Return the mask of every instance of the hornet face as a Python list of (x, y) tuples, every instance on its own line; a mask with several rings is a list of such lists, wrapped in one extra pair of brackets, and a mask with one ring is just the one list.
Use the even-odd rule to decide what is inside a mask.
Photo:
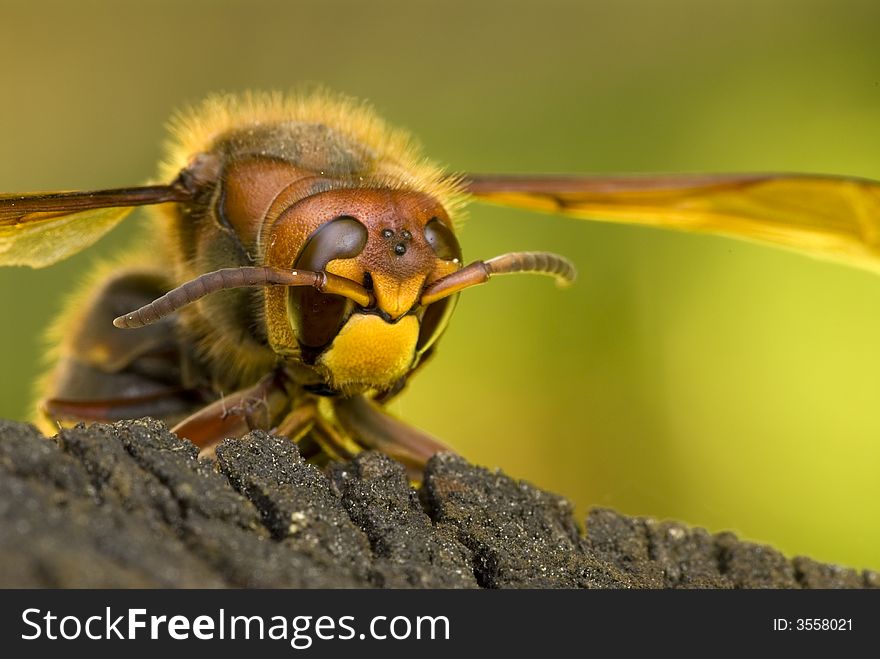
[(370, 390), (385, 391), (406, 376), (442, 333), (455, 298), (451, 297), (425, 305), (420, 302), (425, 287), (461, 268), (461, 252), (446, 211), (434, 200), (425, 194), (393, 189), (356, 189), (344, 188), (312, 194), (288, 206), (270, 223), (266, 238), (265, 264), (274, 267), (326, 272), (359, 284), (372, 294), (372, 304), (363, 306), (348, 298), (305, 287), (269, 289), (265, 298), (269, 341), (275, 351), (313, 368), (329, 389), (349, 394)]

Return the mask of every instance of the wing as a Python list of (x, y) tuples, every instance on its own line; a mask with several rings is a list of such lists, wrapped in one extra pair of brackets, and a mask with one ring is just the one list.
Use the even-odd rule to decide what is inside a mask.
[(596, 220), (638, 224), (693, 232), (710, 233), (771, 244), (822, 258), (880, 271), (880, 182), (856, 178), (815, 175), (779, 174), (722, 174), (710, 175), (606, 176), (602, 175), (564, 176), (521, 176), (467, 175), (461, 178), (466, 191), (483, 201)]
[(70, 256), (89, 246), (114, 227), (136, 206), (188, 200), (192, 195), (180, 185), (138, 187), (91, 192), (40, 193), (19, 195), (0, 195), (0, 266), (25, 265), (36, 268), (45, 267)]

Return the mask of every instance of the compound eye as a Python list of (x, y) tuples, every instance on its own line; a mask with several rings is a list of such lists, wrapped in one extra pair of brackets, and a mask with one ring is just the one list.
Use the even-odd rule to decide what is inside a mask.
[[(288, 292), (288, 312), (302, 351), (302, 357), (306, 363), (313, 363), (318, 354), (335, 338), (345, 318), (351, 303), (343, 297), (323, 294), (313, 289), (304, 287), (291, 287)], [(362, 252), (367, 242), (368, 234), (366, 227), (353, 217), (341, 216), (324, 224), (313, 233), (293, 265), (294, 268), (316, 271), (324, 270), (330, 261), (343, 258), (353, 258)]]
[(461, 248), (455, 236), (450, 228), (449, 228), (437, 218), (432, 218), (425, 227), (424, 234), (427, 241), (436, 255), (441, 259), (448, 261), (456, 260), (460, 262), (462, 257)]
[(294, 267), (315, 271), (323, 270), (330, 261), (342, 258), (353, 258), (362, 252), (368, 240), (368, 232), (365, 226), (353, 217), (347, 216), (341, 216), (321, 225), (310, 237), (296, 261)]
[(422, 355), (434, 344), (444, 331), (457, 301), (457, 296), (452, 296), (440, 300), (428, 306), (425, 311), (420, 323), (420, 330), (417, 343), (418, 354)]

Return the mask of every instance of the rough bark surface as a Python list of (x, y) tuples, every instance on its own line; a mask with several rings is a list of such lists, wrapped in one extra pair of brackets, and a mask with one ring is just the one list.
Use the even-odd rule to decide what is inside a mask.
[(567, 500), (448, 454), (435, 457), (426, 468), (420, 491), (410, 488), (403, 466), (378, 453), (366, 453), (325, 473), (302, 460), (292, 442), (259, 431), (219, 446), (216, 463), (198, 459), (195, 446), (171, 434), (163, 424), (146, 419), (70, 430), (49, 441), (28, 425), (0, 420), (0, 587), (468, 587), (731, 588), (735, 587), (828, 588), (880, 587), (880, 576), (797, 558), (790, 560), (769, 547), (740, 541), (730, 533), (713, 534), (678, 523), (628, 517), (606, 509), (593, 509), (586, 522), (586, 534), (580, 533)]

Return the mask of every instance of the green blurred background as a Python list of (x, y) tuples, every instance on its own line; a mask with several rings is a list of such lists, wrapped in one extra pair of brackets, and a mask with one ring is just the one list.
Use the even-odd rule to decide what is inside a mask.
[[(501, 172), (802, 170), (880, 177), (880, 2), (795, 0), (443, 2), (5, 2), (0, 3), (0, 188), (8, 192), (134, 185), (154, 175), (167, 118), (173, 110), (216, 90), (284, 89), (310, 80), (370, 100), (385, 117), (419, 135), (430, 155), (456, 170)], [(577, 287), (559, 292), (546, 279), (508, 278), (465, 294), (437, 356), (394, 409), (406, 419), (446, 439), (469, 458), (566, 495), (577, 503), (581, 519), (591, 505), (612, 506), (627, 513), (677, 519), (776, 545), (784, 551), (858, 567), (880, 567), (880, 277), (740, 242), (475, 206), (461, 238), (467, 257), (478, 258), (518, 249), (556, 250), (572, 257), (582, 273)], [(0, 416), (23, 419), (42, 354), (41, 334), (71, 287), (96, 258), (115, 253), (134, 234), (135, 220), (88, 252), (47, 270), (8, 269), (0, 272), (2, 373)]]

